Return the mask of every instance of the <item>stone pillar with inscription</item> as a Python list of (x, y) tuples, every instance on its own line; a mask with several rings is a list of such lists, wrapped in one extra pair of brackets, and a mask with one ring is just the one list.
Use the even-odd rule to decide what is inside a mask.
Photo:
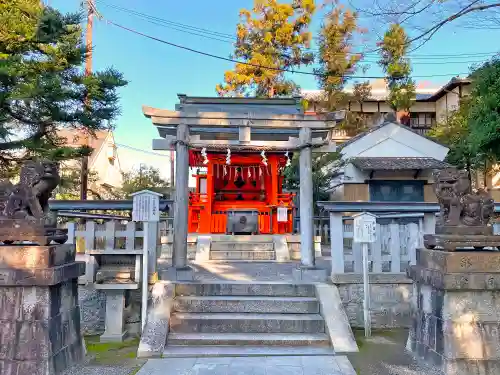
[(75, 248), (73, 244), (40, 246), (24, 245), (0, 246), (0, 375), (50, 375), (59, 374), (69, 367), (83, 359), (84, 353), (83, 341), (80, 329), (80, 309), (78, 303), (78, 277), (84, 274), (85, 263), (75, 262)]
[(84, 346), (80, 328), (80, 309), (78, 303), (78, 277), (84, 274), (86, 265), (82, 262), (75, 262), (76, 249), (73, 244), (65, 244), (67, 237), (67, 230), (58, 229), (55, 224), (48, 221), (48, 200), (60, 181), (57, 164), (49, 161), (29, 161), (22, 166), (19, 183), (15, 186), (6, 180), (0, 181), (0, 375), (58, 375), (84, 357)]
[(417, 266), (411, 267), (410, 276), (414, 282), (412, 325), (408, 341), (408, 347), (415, 355), (429, 364), (439, 367), (445, 375), (489, 375), (500, 374), (500, 252), (487, 251), (449, 252), (436, 250), (420, 249), (417, 254)]
[(492, 375), (500, 374), (500, 252), (496, 251), (500, 243), (500, 236), (493, 235), (489, 222), (493, 209), (493, 200), (485, 191), (471, 192), (466, 174), (456, 170), (444, 170), (435, 174), (435, 191), (441, 207), (440, 216), (437, 222), (435, 234), (428, 234), (424, 236), (425, 249), (418, 249), (416, 265), (411, 266), (408, 273), (413, 282), (412, 323), (407, 345), (408, 349), (417, 357), (429, 364), (437, 367), (444, 375)]

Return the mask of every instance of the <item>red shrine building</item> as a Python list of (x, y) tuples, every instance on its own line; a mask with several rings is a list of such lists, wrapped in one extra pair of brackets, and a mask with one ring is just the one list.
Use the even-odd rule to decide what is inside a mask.
[(290, 164), (291, 154), (271, 150), (267, 153), (249, 147), (246, 151), (241, 149), (237, 152), (200, 149), (192, 149), (189, 153), (189, 166), (197, 168), (199, 172), (193, 176), (196, 178), (196, 191), (189, 194), (188, 232), (192, 233), (237, 234), (284, 234), (293, 232), (293, 200), (294, 194), (283, 192), (284, 169)]
[[(308, 115), (304, 113), (300, 98), (275, 99), (190, 97), (179, 95), (179, 101), (174, 110), (143, 107), (144, 114), (157, 128), (160, 138), (153, 140), (153, 150), (176, 150), (176, 190), (174, 216), (176, 221), (174, 238), (179, 238), (173, 248), (183, 246), (184, 232), (192, 234), (250, 234), (255, 235), (292, 233), (295, 207), (294, 194), (284, 191), (284, 172), (291, 162), (292, 152), (300, 154), (300, 168), (301, 222), (306, 219), (307, 225), (301, 225), (301, 235), (312, 239), (312, 195), (311, 152), (326, 152), (335, 151), (335, 144), (331, 142), (333, 129), (339, 119), (339, 113), (326, 115)], [(188, 192), (188, 176), (194, 172), (196, 183), (195, 192)]]

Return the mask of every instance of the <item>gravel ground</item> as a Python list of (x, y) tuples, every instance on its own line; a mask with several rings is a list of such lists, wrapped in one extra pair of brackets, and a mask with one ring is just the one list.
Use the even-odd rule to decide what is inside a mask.
[(408, 331), (404, 329), (398, 330), (373, 332), (371, 338), (365, 338), (363, 331), (356, 331), (355, 334), (360, 350), (357, 354), (348, 356), (353, 366), (359, 375), (366, 375), (370, 374), (377, 375), (440, 375), (441, 373), (434, 368), (430, 368), (418, 363), (410, 353), (405, 348), (408, 335)]

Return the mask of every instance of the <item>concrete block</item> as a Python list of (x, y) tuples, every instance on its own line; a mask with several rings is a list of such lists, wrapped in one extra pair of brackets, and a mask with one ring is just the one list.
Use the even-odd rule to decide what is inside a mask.
[(191, 267), (187, 266), (186, 267), (180, 268), (174, 268), (175, 272), (175, 280), (178, 281), (190, 281), (194, 280), (194, 271)]
[(293, 279), (297, 281), (314, 282), (324, 282), (328, 279), (328, 274), (326, 269), (312, 268), (303, 267), (299, 267), (292, 270)]
[(315, 257), (316, 259), (322, 257), (321, 242), (321, 236), (314, 236), (313, 241), (314, 239), (314, 249)]
[(171, 322), (170, 326), (171, 332), (178, 333), (193, 333), (197, 332), (202, 333), (324, 333), (325, 328), (323, 318), (318, 314), (247, 314), (225, 313), (174, 313), (171, 317)]
[(328, 334), (333, 347), (336, 353), (354, 353), (359, 351), (346, 314), (344, 310), (338, 289), (336, 286), (322, 283), (323, 284), (316, 284), (315, 286), (317, 298), (319, 299), (321, 310), (321, 315), (325, 321), (326, 329), (326, 333)]
[(303, 346), (328, 347), (330, 343), (329, 337), (325, 333), (311, 334), (291, 334), (269, 333), (262, 333), (258, 334), (254, 333), (245, 334), (239, 333), (202, 334), (198, 333), (171, 333), (168, 338), (168, 346), (178, 345), (201, 346), (237, 346), (241, 347), (250, 346)]
[(262, 250), (254, 251), (215, 251), (212, 249), (210, 253), (210, 260), (222, 260), (231, 261), (229, 260), (238, 261), (254, 261), (261, 260), (259, 261), (270, 260), (275, 260), (275, 252), (271, 250), (267, 251)]
[(27, 374), (38, 375), (59, 374), (83, 359), (82, 337), (80, 327), (80, 314), (77, 278), (83, 274), (83, 264), (75, 263), (75, 250), (73, 245), (69, 245), (31, 246), (2, 246), (0, 250), (0, 280), (0, 352), (0, 374), (5, 375), (14, 375)]
[(241, 242), (212, 242), (211, 247), (211, 251), (221, 251), (226, 252), (239, 251), (243, 252), (244, 251), (248, 252), (257, 251), (270, 251), (274, 250), (274, 244), (271, 240), (271, 242), (247, 242), (249, 243)]
[(125, 302), (124, 289), (110, 289), (105, 291), (106, 295), (106, 305), (105, 328), (105, 332), (100, 337), (100, 342), (122, 342), (127, 332), (124, 329), (124, 318)]
[(175, 302), (175, 311), (180, 312), (187, 312), (202, 313), (206, 312), (215, 313), (228, 313), (232, 312), (237, 313), (290, 313), (295, 314), (306, 313), (319, 313), (319, 304), (316, 298), (312, 297), (267, 297), (257, 296), (253, 297), (231, 296), (188, 296), (186, 297), (176, 297)]
[(287, 241), (286, 242), (286, 237), (282, 235), (275, 235), (273, 239), (274, 244), (274, 248), (276, 261), (281, 262), (286, 262), (290, 261), (290, 254)]
[(161, 357), (165, 347), (169, 328), (169, 320), (172, 309), (175, 292), (175, 287), (172, 283), (158, 282), (153, 286), (148, 306), (148, 312), (146, 325), (142, 333), (137, 354), (138, 358), (144, 358)]
[(203, 283), (177, 283), (175, 286), (176, 295), (181, 296), (268, 296), (285, 297), (289, 296), (306, 297), (315, 297), (315, 292), (314, 285), (303, 284), (277, 283), (263, 283), (231, 282)]
[(75, 259), (78, 262), (85, 262), (85, 274), (78, 278), (78, 283), (81, 285), (86, 285), (95, 282), (95, 279), (98, 266), (96, 261), (95, 256), (88, 254), (77, 253)]
[(197, 246), (195, 260), (198, 262), (202, 262), (210, 260), (210, 256), (211, 238), (210, 236), (200, 236), (198, 237)]

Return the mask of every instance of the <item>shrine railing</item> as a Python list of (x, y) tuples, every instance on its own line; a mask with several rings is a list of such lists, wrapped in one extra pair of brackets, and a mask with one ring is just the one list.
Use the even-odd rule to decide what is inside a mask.
[[(87, 220), (83, 223), (69, 222), (62, 225), (68, 229), (68, 243), (77, 244), (77, 252), (93, 255), (111, 255), (142, 254), (144, 234), (142, 223), (115, 219), (100, 223), (95, 220), (104, 220), (108, 218), (93, 218)], [(156, 233), (154, 242), (156, 243), (159, 238), (173, 235), (173, 217), (162, 218), (158, 224), (153, 226), (153, 233)]]
[[(437, 213), (440, 209), (436, 203), (412, 202), (335, 202), (317, 202), (319, 206), (329, 212), (330, 239), (332, 274), (362, 274), (362, 252), (359, 244), (353, 242), (353, 233), (352, 214), (360, 212), (370, 212), (377, 215), (377, 241), (369, 246), (369, 272), (381, 274), (405, 274), (406, 268), (416, 263), (416, 249), (423, 246), (423, 235), (434, 233)], [(500, 233), (500, 223), (494, 223), (494, 233)], [(500, 212), (500, 204), (496, 203), (496, 213)]]

